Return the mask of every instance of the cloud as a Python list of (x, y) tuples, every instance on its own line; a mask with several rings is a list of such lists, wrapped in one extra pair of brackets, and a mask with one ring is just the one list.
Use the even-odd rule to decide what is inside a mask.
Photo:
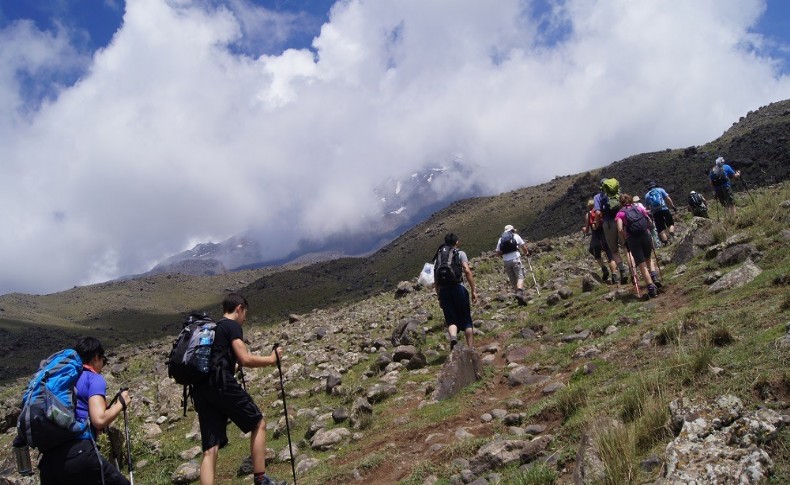
[(338, 1), (311, 48), (257, 56), (302, 21), (298, 17), (278, 16), (242, 0), (208, 8), (199, 1), (128, 0), (122, 25), (107, 47), (95, 53), (77, 82), (58, 86), (57, 95), (30, 112), (25, 83), (16, 73), (64, 72), (85, 61), (61, 36), (38, 31), (30, 24), (15, 24), (0, 33), (0, 174), (6, 185), (1, 194), (0, 291), (45, 292), (147, 270), (156, 262), (200, 240), (218, 241), (251, 227), (265, 234), (266, 256), (285, 256), (303, 235), (314, 238), (363, 228), (377, 202), (371, 189), (388, 177), (405, 178), (421, 167), (441, 165), (457, 157), (476, 169), (469, 181), (497, 192), (596, 167), (637, 152), (698, 144), (713, 139), (748, 110), (790, 96), (790, 79), (777, 70), (778, 62), (762, 53), (760, 35), (750, 31), (766, 8), (762, 1), (628, 2), (614, 0), (551, 2), (539, 10), (530, 2), (503, 0), (494, 5), (473, 1)]

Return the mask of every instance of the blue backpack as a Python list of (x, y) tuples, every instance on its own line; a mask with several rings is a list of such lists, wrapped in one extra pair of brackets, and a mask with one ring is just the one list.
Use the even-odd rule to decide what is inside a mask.
[(18, 435), (31, 447), (45, 451), (71, 440), (79, 439), (87, 433), (89, 423), (75, 419), (76, 397), (75, 386), (83, 370), (83, 362), (75, 350), (67, 349), (52, 355), (42, 362), (37, 372), (31, 380), (23, 396), (21, 413), (17, 425)]
[(664, 204), (664, 199), (659, 190), (655, 188), (649, 191), (646, 195), (647, 208), (653, 211), (659, 210)]

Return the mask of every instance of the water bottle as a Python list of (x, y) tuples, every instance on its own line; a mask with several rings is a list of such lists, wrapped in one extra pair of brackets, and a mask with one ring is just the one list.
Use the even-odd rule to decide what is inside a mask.
[(21, 476), (29, 476), (33, 474), (29, 447), (18, 435), (14, 440), (12, 445), (13, 453), (15, 459), (17, 471)]
[(208, 373), (210, 369), (210, 363), (211, 351), (213, 340), (213, 331), (204, 327), (200, 332), (198, 346), (195, 352), (197, 366), (199, 371), (203, 373)]

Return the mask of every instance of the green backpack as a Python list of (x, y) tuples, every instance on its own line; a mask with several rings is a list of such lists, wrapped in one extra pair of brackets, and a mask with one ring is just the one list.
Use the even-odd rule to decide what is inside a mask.
[(603, 181), (601, 185), (601, 191), (602, 195), (601, 200), (601, 209), (603, 214), (607, 216), (614, 216), (621, 207), (619, 199), (620, 196), (619, 191), (619, 182), (614, 178), (608, 178)]

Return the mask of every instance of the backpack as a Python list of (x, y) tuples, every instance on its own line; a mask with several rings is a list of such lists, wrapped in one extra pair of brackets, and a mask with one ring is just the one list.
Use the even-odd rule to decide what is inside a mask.
[(602, 213), (608, 216), (614, 215), (620, 209), (621, 205), (619, 201), (619, 182), (614, 178), (610, 178), (603, 181), (601, 185), (601, 197), (600, 204)]
[(50, 356), (41, 363), (39, 369), (30, 381), (23, 395), (21, 411), (17, 424), (18, 435), (31, 447), (44, 451), (53, 448), (66, 442), (80, 438), (88, 428), (88, 422), (76, 420), (76, 383), (83, 371), (83, 363), (77, 352), (72, 349), (66, 349)]
[(688, 204), (693, 208), (705, 208), (705, 204), (702, 198), (701, 194), (695, 192), (690, 194), (688, 198)]
[(638, 234), (647, 231), (650, 226), (649, 218), (634, 205), (630, 205), (624, 210), (625, 214), (625, 222), (626, 232), (629, 234)]
[(719, 187), (725, 185), (729, 180), (723, 167), (715, 166), (711, 171), (711, 181), (715, 187)]
[(647, 192), (646, 196), (647, 207), (652, 211), (656, 211), (660, 209), (664, 204), (664, 199), (662, 195), (658, 189), (654, 188)]
[(191, 313), (184, 321), (182, 330), (174, 342), (166, 363), (168, 367), (168, 376), (174, 379), (176, 383), (188, 386), (202, 382), (207, 379), (213, 369), (212, 353), (216, 323), (205, 313)]
[(500, 252), (504, 254), (513, 252), (518, 251), (518, 244), (512, 231), (506, 231), (501, 235), (500, 246)]
[(447, 286), (462, 283), (462, 270), (459, 253), (457, 249), (451, 246), (443, 245), (437, 252), (434, 268), (435, 283), (440, 286)]

